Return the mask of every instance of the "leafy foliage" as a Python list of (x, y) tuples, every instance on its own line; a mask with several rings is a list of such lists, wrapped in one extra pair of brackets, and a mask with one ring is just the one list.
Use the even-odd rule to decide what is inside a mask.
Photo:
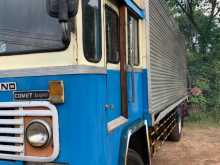
[(203, 95), (198, 96), (194, 96), (190, 98), (190, 103), (201, 105), (206, 112), (214, 111), (212, 112), (216, 114), (216, 113), (220, 114), (220, 1), (218, 0), (166, 0), (166, 1), (174, 15), (176, 19), (179, 24), (179, 28), (181, 32), (185, 35), (188, 55), (187, 57), (188, 61), (188, 74), (191, 87), (198, 87), (203, 90)]
[(201, 106), (202, 107), (206, 106), (207, 102), (207, 99), (202, 95), (198, 95), (200, 96), (191, 96), (189, 100), (191, 104), (195, 104)]

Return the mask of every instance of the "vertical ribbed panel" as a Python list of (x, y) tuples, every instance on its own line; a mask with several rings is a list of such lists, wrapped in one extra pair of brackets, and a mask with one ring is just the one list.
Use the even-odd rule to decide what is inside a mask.
[(12, 112), (16, 111), (20, 113), (21, 111), (22, 113), (23, 109), (15, 108), (6, 109), (0, 107), (0, 154), (9, 155), (23, 155), (24, 151), (24, 124), (23, 117), (21, 116), (14, 116)]
[(152, 113), (161, 111), (167, 107), (173, 104), (180, 99), (186, 94), (186, 56), (185, 45), (183, 36), (178, 32), (177, 27), (173, 18), (169, 11), (162, 0), (149, 0), (150, 34), (150, 110)]

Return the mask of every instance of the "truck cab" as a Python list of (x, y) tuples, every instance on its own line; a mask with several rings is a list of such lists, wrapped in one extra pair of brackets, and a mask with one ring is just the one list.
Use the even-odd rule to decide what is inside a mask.
[(187, 98), (186, 89), (186, 68), (184, 43), (175, 23), (168, 13), (167, 9), (161, 0), (37, 0), (0, 0), (0, 165), (136, 165), (151, 164), (150, 159), (157, 147), (158, 142), (163, 143), (169, 136), (176, 140), (180, 140), (182, 127), (181, 106)]
[(1, 0), (0, 5), (0, 108), (0, 165), (29, 165), (53, 163), (57, 165), (73, 165), (77, 164), (106, 165), (124, 164), (126, 160), (121, 160), (127, 152), (127, 148), (122, 150), (121, 138), (126, 127), (136, 121), (144, 121), (144, 114), (148, 112), (144, 105), (147, 101), (143, 97), (142, 86), (147, 90), (147, 86), (142, 81), (146, 75), (145, 48), (145, 36), (142, 32), (145, 26), (144, 19), (145, 15), (143, 2), (105, 0), (85, 0), (81, 1), (73, 0), (59, 2), (55, 0)]

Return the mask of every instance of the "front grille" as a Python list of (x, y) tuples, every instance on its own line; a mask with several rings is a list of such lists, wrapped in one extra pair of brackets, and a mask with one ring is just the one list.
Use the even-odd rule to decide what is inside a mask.
[[(59, 152), (59, 144), (58, 123), (58, 116), (57, 112), (56, 107), (48, 102), (11, 102), (1, 103), (0, 101), (0, 159), (17, 160), (25, 161), (48, 162), (54, 160), (57, 156)], [(49, 117), (52, 119), (53, 137), (53, 142), (54, 150), (53, 154), (49, 157), (26, 156), (25, 149), (25, 141), (24, 137), (25, 131), (25, 117), (33, 117), (35, 118), (40, 117)]]
[(13, 107), (9, 108), (8, 107), (4, 109), (5, 108), (1, 107), (0, 112), (0, 154), (13, 155), (24, 155), (24, 120), (22, 115), (16, 115), (15, 111), (16, 112), (20, 112), (16, 114), (22, 114), (23, 108), (21, 107), (16, 107), (18, 108)]

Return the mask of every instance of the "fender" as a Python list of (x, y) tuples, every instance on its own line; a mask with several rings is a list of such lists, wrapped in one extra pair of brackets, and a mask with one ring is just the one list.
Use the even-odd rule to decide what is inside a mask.
[(144, 127), (146, 130), (146, 134), (147, 146), (142, 146), (147, 148), (147, 155), (145, 155), (149, 158), (147, 164), (147, 165), (151, 165), (151, 158), (150, 160), (151, 155), (149, 139), (148, 123), (147, 120), (138, 120), (134, 122), (126, 127), (122, 133), (121, 140), (120, 152), (119, 159), (119, 165), (127, 165), (127, 156), (130, 142), (131, 136), (137, 132), (142, 128)]

